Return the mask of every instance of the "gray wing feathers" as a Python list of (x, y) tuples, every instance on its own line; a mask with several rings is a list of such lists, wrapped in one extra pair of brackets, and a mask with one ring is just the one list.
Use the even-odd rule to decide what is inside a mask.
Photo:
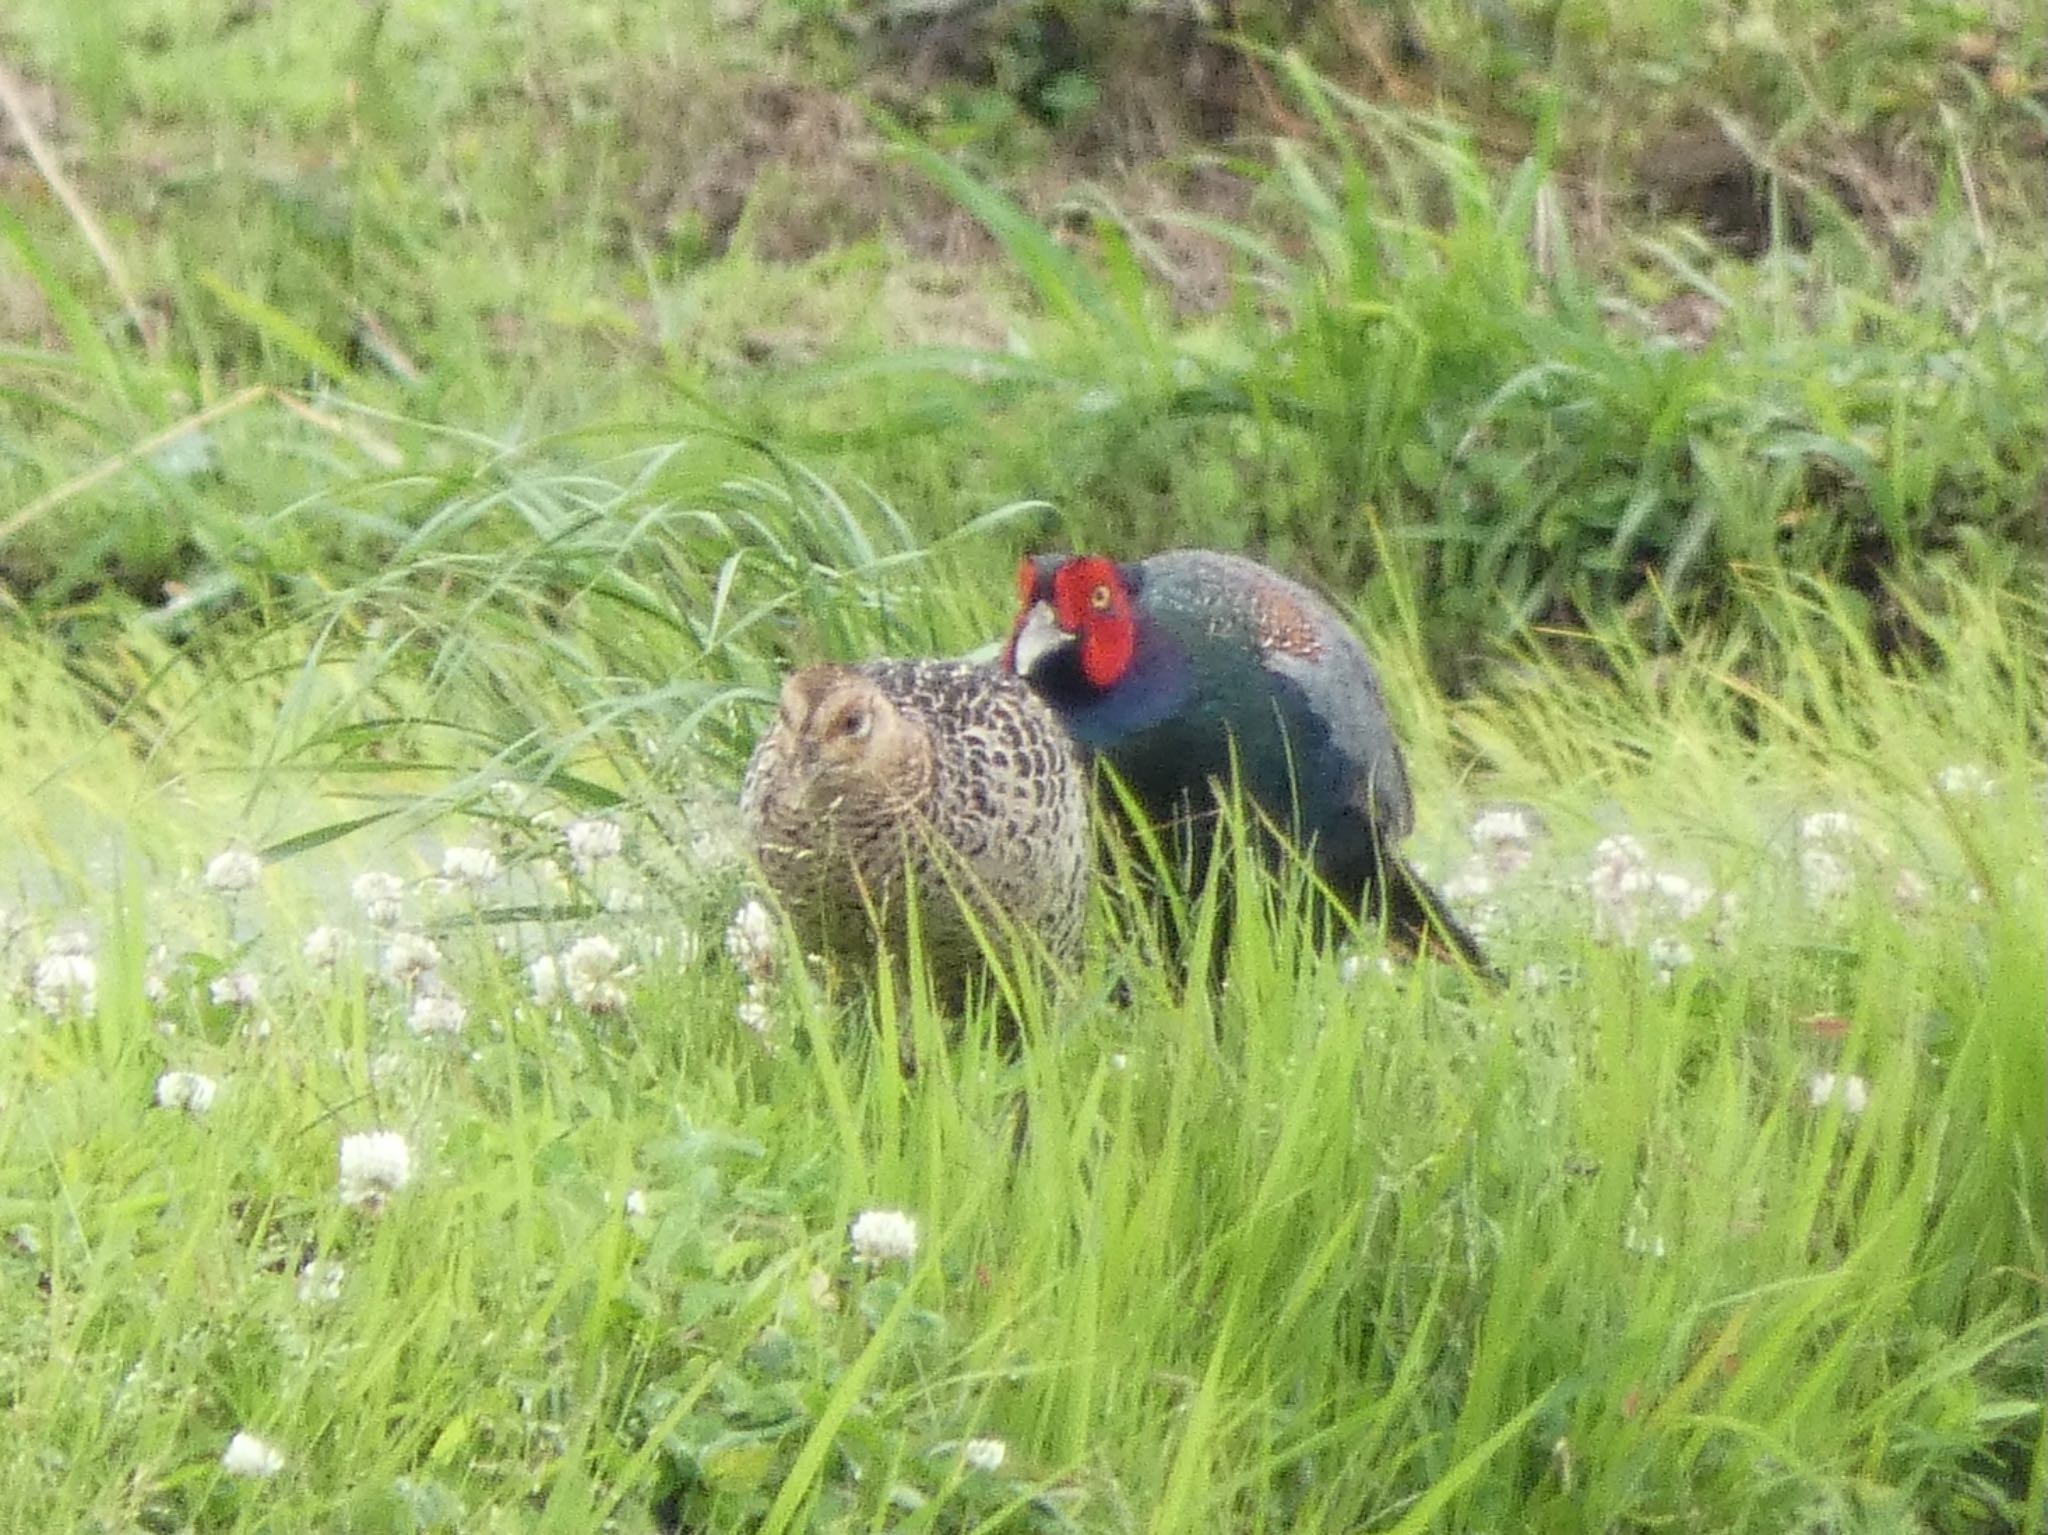
[(1206, 550), (1175, 550), (1144, 561), (1148, 582), (1169, 590), (1174, 601), (1198, 612), (1217, 633), (1228, 632), (1256, 649), (1265, 668), (1292, 683), (1330, 732), (1332, 743), (1347, 761), (1352, 778), (1347, 797), (1388, 838), (1399, 841), (1413, 829), (1414, 807), (1407, 772), (1377, 671), (1361, 639), (1333, 606), (1304, 585), (1244, 557)]

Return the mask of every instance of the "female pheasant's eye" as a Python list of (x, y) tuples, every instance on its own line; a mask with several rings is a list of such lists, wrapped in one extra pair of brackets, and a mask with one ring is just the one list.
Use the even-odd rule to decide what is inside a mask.
[(1099, 612), (1108, 612), (1112, 605), (1112, 595), (1109, 586), (1105, 584), (1097, 584), (1090, 593), (1090, 602), (1093, 609)]
[(857, 709), (849, 711), (841, 717), (838, 725), (837, 734), (843, 738), (853, 739), (866, 733), (869, 723), (869, 716), (865, 710)]

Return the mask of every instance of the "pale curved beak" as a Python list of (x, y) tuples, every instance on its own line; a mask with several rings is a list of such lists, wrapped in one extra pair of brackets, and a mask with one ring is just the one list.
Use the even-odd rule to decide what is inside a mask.
[(1028, 678), (1046, 658), (1075, 643), (1075, 637), (1061, 627), (1051, 606), (1042, 601), (1034, 604), (1017, 630), (1011, 646), (1012, 668), (1018, 676)]

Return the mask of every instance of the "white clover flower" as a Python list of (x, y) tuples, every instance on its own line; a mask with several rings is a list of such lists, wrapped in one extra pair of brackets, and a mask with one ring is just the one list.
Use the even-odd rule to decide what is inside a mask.
[(1826, 846), (1808, 845), (1800, 848), (1798, 861), (1801, 881), (1808, 904), (1815, 907), (1825, 906), (1839, 899), (1849, 891), (1854, 882), (1853, 871), (1847, 862)]
[(1810, 843), (1847, 843), (1857, 840), (1859, 833), (1858, 821), (1851, 814), (1838, 810), (1824, 810), (1807, 815), (1799, 823), (1799, 836), (1802, 841)]
[(329, 1259), (314, 1259), (308, 1261), (300, 1270), (297, 1281), (297, 1298), (303, 1304), (335, 1303), (341, 1297), (346, 1273), (344, 1265), (340, 1261)]
[(1849, 1116), (1861, 1115), (1868, 1106), (1870, 1092), (1868, 1082), (1861, 1075), (1849, 1074), (1839, 1076), (1831, 1071), (1813, 1075), (1809, 1082), (1809, 1102), (1812, 1107), (1821, 1108), (1838, 1099)]
[(1469, 827), (1469, 836), (1483, 862), (1500, 877), (1510, 877), (1526, 867), (1533, 858), (1533, 847), (1538, 831), (1534, 818), (1519, 807), (1499, 807), (1482, 812)]
[(408, 1029), (416, 1036), (459, 1033), (466, 1019), (467, 1009), (459, 998), (444, 992), (423, 992), (414, 999), (407, 1018)]
[(911, 1262), (916, 1256), (918, 1236), (916, 1220), (900, 1210), (877, 1209), (863, 1212), (850, 1223), (849, 1237), (856, 1260), (877, 1266), (892, 1260)]
[(261, 979), (252, 972), (239, 971), (216, 977), (209, 983), (209, 996), (215, 1005), (244, 1010), (254, 1007), (261, 999)]
[(437, 971), (443, 959), (439, 947), (423, 934), (406, 931), (393, 933), (383, 957), (383, 973), (394, 984), (410, 987)]
[(231, 895), (252, 889), (259, 883), (262, 871), (262, 860), (247, 849), (231, 848), (216, 855), (207, 866), (203, 876), (205, 885), (218, 893)]
[(769, 909), (759, 899), (748, 899), (735, 913), (726, 931), (725, 946), (727, 953), (745, 973), (757, 980), (771, 976), (775, 969), (777, 925)]
[(89, 956), (93, 949), (93, 941), (89, 933), (78, 929), (70, 929), (51, 935), (45, 942), (43, 951), (46, 956), (59, 957)]
[(352, 936), (344, 930), (329, 925), (321, 925), (309, 932), (301, 947), (301, 957), (314, 967), (332, 969), (352, 948)]
[(169, 999), (171, 992), (170, 982), (166, 971), (171, 962), (167, 945), (157, 944), (146, 954), (142, 986), (144, 999), (154, 1005), (160, 1005)]
[(1481, 857), (1475, 856), (1464, 863), (1458, 870), (1445, 880), (1439, 890), (1446, 900), (1457, 906), (1467, 906), (1491, 894), (1495, 887), (1495, 876), (1487, 861)]
[(637, 1188), (628, 1190), (624, 1197), (623, 1204), (624, 1213), (631, 1218), (644, 1218), (649, 1211), (645, 1192)]
[(370, 871), (356, 877), (351, 886), (352, 897), (360, 905), (369, 921), (374, 925), (387, 926), (397, 922), (406, 885), (399, 877), (385, 872)]
[(1642, 905), (1656, 884), (1642, 842), (1624, 833), (1603, 839), (1594, 850), (1592, 865), (1585, 882), (1594, 907), (1595, 937), (1633, 942), (1642, 920)]
[(1660, 1260), (1667, 1256), (1667, 1247), (1663, 1238), (1652, 1233), (1646, 1235), (1633, 1225), (1624, 1228), (1622, 1243), (1624, 1250), (1630, 1254)]
[(1662, 871), (1654, 874), (1652, 884), (1656, 895), (1663, 903), (1673, 919), (1682, 922), (1690, 921), (1703, 912), (1716, 893), (1712, 886), (1675, 872)]
[(971, 1470), (992, 1474), (1001, 1469), (1007, 1457), (1007, 1445), (1001, 1438), (984, 1437), (967, 1440), (961, 1450), (963, 1463)]
[(774, 1018), (769, 999), (773, 994), (762, 982), (749, 982), (746, 997), (737, 1005), (736, 1015), (741, 1024), (765, 1040), (772, 1034)]
[(623, 832), (618, 824), (609, 820), (586, 819), (570, 822), (562, 832), (572, 863), (580, 874), (589, 875), (598, 863), (619, 856), (623, 847)]
[(1935, 786), (1943, 795), (1953, 798), (1989, 798), (1997, 792), (1996, 779), (1981, 765), (1965, 762), (1944, 767), (1935, 777)]
[(631, 971), (622, 967), (620, 950), (613, 940), (594, 933), (579, 940), (561, 957), (560, 970), (562, 985), (576, 1006), (595, 1013), (617, 1012), (623, 1009), (627, 1000), (624, 989), (617, 983)]
[(1678, 970), (1694, 963), (1696, 957), (1693, 948), (1683, 940), (1674, 936), (1660, 935), (1649, 942), (1646, 952), (1660, 984), (1669, 984)]
[(1620, 833), (1603, 838), (1594, 848), (1593, 859), (1596, 866), (1632, 867), (1643, 868), (1648, 866), (1648, 853), (1643, 843), (1632, 834)]
[(589, 981), (579, 987), (572, 987), (572, 1000), (584, 1010), (597, 1015), (609, 1015), (625, 1012), (630, 998), (624, 988), (615, 981), (607, 979)]
[(474, 891), (495, 882), (502, 872), (499, 858), (490, 848), (478, 846), (453, 846), (444, 849), (441, 874), (444, 879)]
[(277, 1475), (285, 1466), (285, 1457), (281, 1452), (259, 1437), (246, 1431), (238, 1431), (231, 1439), (220, 1460), (221, 1468), (230, 1475), (247, 1478), (264, 1479)]
[(543, 1007), (552, 1005), (558, 1000), (562, 990), (559, 965), (553, 954), (543, 954), (531, 962), (527, 968), (528, 977), (534, 1001)]
[(485, 792), (487, 797), (498, 809), (508, 814), (516, 814), (522, 810), (527, 798), (528, 791), (525, 785), (509, 779), (499, 779), (489, 785)]
[(161, 1074), (155, 1085), (155, 1100), (158, 1106), (170, 1110), (183, 1110), (195, 1115), (203, 1115), (211, 1109), (217, 1096), (218, 1084), (212, 1079), (201, 1074), (184, 1071), (172, 1071)]
[(380, 1209), (390, 1195), (402, 1189), (412, 1178), (411, 1150), (403, 1135), (393, 1130), (352, 1134), (342, 1139), (339, 1154), (339, 1201), (345, 1205)]
[(89, 954), (50, 951), (36, 963), (31, 974), (31, 995), (37, 1008), (53, 1018), (72, 1013), (89, 1014), (96, 1010), (97, 965)]

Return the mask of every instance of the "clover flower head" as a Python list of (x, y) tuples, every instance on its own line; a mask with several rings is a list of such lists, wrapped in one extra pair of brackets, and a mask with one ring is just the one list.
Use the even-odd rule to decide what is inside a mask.
[(221, 1468), (231, 1476), (255, 1479), (265, 1479), (276, 1476), (284, 1467), (285, 1458), (282, 1452), (254, 1434), (245, 1430), (234, 1433), (220, 1460)]
[(580, 874), (589, 875), (598, 863), (617, 857), (623, 849), (623, 831), (616, 822), (600, 819), (584, 819), (570, 822), (563, 830), (563, 837), (572, 862)]
[(333, 969), (349, 950), (352, 942), (350, 933), (334, 926), (320, 925), (309, 932), (301, 947), (301, 956), (307, 963), (319, 968)]
[(216, 855), (207, 865), (203, 878), (207, 887), (218, 893), (232, 895), (252, 889), (259, 883), (262, 871), (262, 860), (255, 854), (243, 848), (230, 848)]
[(768, 978), (774, 973), (777, 927), (773, 915), (759, 899), (748, 899), (735, 913), (725, 933), (725, 950), (743, 972), (758, 980)]
[(1800, 848), (1798, 858), (1800, 878), (1808, 904), (1815, 907), (1826, 906), (1844, 897), (1854, 885), (1854, 873), (1849, 863), (1829, 846), (1810, 843)]
[(393, 933), (385, 951), (383, 969), (386, 978), (395, 984), (403, 986), (414, 986), (425, 977), (438, 971), (443, 957), (438, 946), (423, 934), (406, 931)]
[(297, 1297), (302, 1304), (331, 1303), (340, 1299), (346, 1275), (345, 1267), (340, 1261), (331, 1259), (310, 1259), (300, 1270), (297, 1281)]
[(345, 1205), (380, 1209), (390, 1196), (405, 1187), (412, 1177), (411, 1150), (403, 1135), (394, 1131), (373, 1131), (344, 1136), (339, 1151), (339, 1199)]
[(1799, 824), (1799, 837), (1802, 842), (1847, 844), (1857, 840), (1860, 834), (1860, 827), (1856, 818), (1848, 812), (1837, 809), (1830, 809), (1811, 813), (1802, 818)]
[(850, 1223), (849, 1236), (855, 1258), (859, 1261), (876, 1266), (891, 1261), (911, 1262), (915, 1257), (918, 1243), (917, 1223), (913, 1217), (899, 1210), (876, 1209), (862, 1212)]
[(1441, 893), (1446, 900), (1457, 906), (1463, 907), (1483, 899), (1494, 892), (1496, 882), (1493, 869), (1484, 857), (1476, 856), (1469, 859), (1442, 884)]
[(1475, 818), (1469, 829), (1469, 836), (1483, 862), (1495, 873), (1504, 877), (1517, 873), (1533, 859), (1538, 827), (1533, 817), (1526, 811), (1517, 807), (1497, 807), (1483, 812)]
[(1007, 1457), (1007, 1445), (1002, 1439), (993, 1437), (982, 1437), (967, 1440), (961, 1450), (962, 1460), (966, 1467), (975, 1471), (992, 1474), (1001, 1468)]
[(357, 876), (351, 884), (351, 895), (373, 925), (389, 926), (399, 919), (405, 887), (404, 881), (394, 874), (378, 871), (370, 871)]
[(47, 952), (36, 963), (31, 973), (31, 996), (37, 1009), (54, 1018), (74, 1013), (89, 1014), (96, 1010), (97, 964), (89, 954), (65, 952)]
[(170, 1110), (180, 1110), (202, 1116), (212, 1108), (218, 1092), (218, 1084), (211, 1078), (195, 1072), (175, 1070), (160, 1074), (155, 1086), (155, 1100), (158, 1106)]
[(441, 871), (442, 878), (473, 892), (479, 890), (497, 880), (502, 872), (498, 856), (488, 847), (460, 845), (444, 849)]
[(1868, 1106), (1870, 1095), (1869, 1083), (1860, 1075), (1824, 1072), (1813, 1075), (1808, 1084), (1810, 1107), (1822, 1108), (1838, 1100), (1849, 1116), (1861, 1115)]
[(627, 997), (619, 981), (631, 971), (622, 965), (622, 956), (617, 944), (603, 934), (592, 934), (580, 939), (565, 952), (560, 962), (561, 983), (575, 1005), (593, 1013), (619, 1012), (625, 1007)]
[(1969, 761), (1945, 766), (1935, 777), (1935, 786), (1943, 795), (1957, 799), (1988, 798), (1997, 792), (1997, 780), (1981, 765)]
[(560, 997), (562, 990), (560, 967), (555, 955), (542, 953), (527, 966), (530, 989), (535, 1003), (544, 1007), (553, 1005)]
[(239, 1010), (246, 1010), (255, 1006), (261, 999), (261, 981), (256, 974), (246, 971), (236, 971), (216, 977), (209, 984), (209, 996), (214, 1005)]
[(467, 1017), (467, 1008), (459, 998), (445, 991), (423, 992), (414, 998), (407, 1019), (408, 1028), (416, 1036), (459, 1033)]
[(1693, 964), (1696, 956), (1691, 946), (1680, 937), (1661, 935), (1652, 939), (1647, 946), (1647, 954), (1659, 984), (1669, 985), (1678, 970)]

